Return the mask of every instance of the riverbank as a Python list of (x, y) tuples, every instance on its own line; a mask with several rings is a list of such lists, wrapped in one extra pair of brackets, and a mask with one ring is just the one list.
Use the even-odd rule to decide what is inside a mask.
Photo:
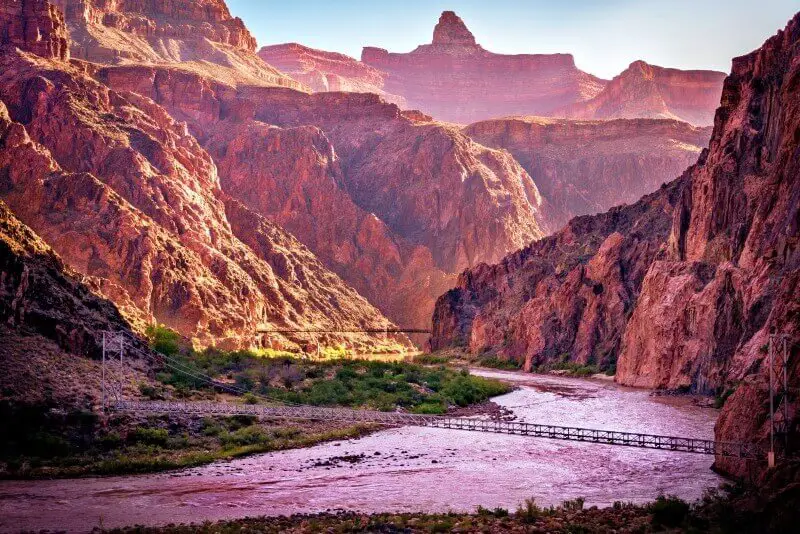
[(708, 492), (702, 500), (690, 504), (674, 496), (660, 496), (652, 502), (641, 505), (619, 502), (607, 508), (585, 507), (582, 499), (564, 501), (558, 506), (543, 508), (530, 498), (513, 510), (478, 507), (474, 513), (451, 513), (435, 514), (413, 513), (388, 513), (366, 514), (349, 511), (328, 512), (319, 514), (297, 514), (292, 516), (247, 518), (213, 523), (174, 525), (153, 528), (131, 527), (110, 531), (115, 534), (186, 534), (200, 532), (204, 534), (253, 533), (382, 532), (426, 533), (437, 532), (576, 533), (643, 534), (652, 533), (742, 533), (787, 532), (784, 528), (790, 524), (791, 516), (783, 515), (773, 524), (764, 516), (764, 512), (742, 509), (738, 499), (719, 492)]
[[(715, 488), (725, 481), (710, 469), (713, 457), (694, 454), (438, 428), (400, 427), (381, 429), (358, 438), (321, 443), (312, 447), (294, 448), (161, 473), (61, 480), (0, 481), (0, 530), (63, 530), (83, 533), (101, 525), (107, 529), (139, 524), (152, 526), (238, 520), (247, 517), (311, 514), (339, 508), (373, 514), (392, 513), (472, 514), (478, 506), (511, 510), (533, 496), (541, 507), (557, 506), (567, 499), (585, 498), (585, 507), (612, 508), (615, 501), (642, 505), (655, 499), (660, 492), (691, 502), (701, 498), (706, 488)], [(509, 393), (491, 400), (520, 421), (649, 433), (674, 434), (707, 440), (712, 434), (716, 411), (676, 399), (651, 398), (646, 391), (624, 388), (604, 382), (552, 376), (507, 373), (520, 379)]]
[(180, 470), (257, 454), (312, 446), (327, 442), (359, 438), (380, 429), (380, 425), (350, 424), (321, 421), (260, 421), (250, 417), (209, 417), (198, 419), (172, 416), (139, 418), (122, 415), (109, 418), (93, 436), (82, 438), (86, 443), (84, 449), (74, 449), (66, 439), (55, 440), (52, 433), (40, 437), (40, 450), (34, 450), (25, 455), (10, 456), (0, 463), (0, 479), (13, 480), (64, 479), (94, 476), (128, 475)]
[[(259, 421), (252, 417), (194, 417), (177, 415), (144, 417), (127, 414), (114, 414), (104, 417), (92, 410), (90, 406), (69, 408), (54, 402), (34, 404), (0, 399), (0, 426), (14, 430), (0, 435), (0, 479), (62, 478), (146, 473), (182, 469), (255, 454), (309, 446), (328, 441), (349, 439), (365, 435), (379, 427), (326, 421)], [(156, 374), (157, 380), (128, 385), (128, 391), (138, 391), (140, 399), (211, 400), (248, 403), (279, 402), (415, 413), (495, 416), (499, 409), (487, 399), (509, 392), (512, 386), (495, 380), (471, 375), (465, 371), (425, 367), (409, 363), (354, 360), (309, 361), (285, 356), (266, 357), (246, 351), (228, 352), (207, 350), (174, 355), (183, 365)], [(190, 369), (190, 374), (179, 373), (176, 368)], [(209, 376), (209, 381), (196, 380), (195, 376)], [(232, 395), (229, 391), (248, 393)]]

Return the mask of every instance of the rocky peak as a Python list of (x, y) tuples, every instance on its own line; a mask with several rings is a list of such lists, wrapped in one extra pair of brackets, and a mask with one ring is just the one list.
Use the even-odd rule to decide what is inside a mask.
[(441, 16), (434, 30), (432, 45), (439, 45), (477, 46), (475, 38), (466, 26), (462, 19), (452, 11), (444, 11)]
[(68, 23), (77, 25), (96, 24), (144, 37), (168, 37), (177, 38), (202, 37), (214, 42), (230, 46), (244, 51), (255, 52), (256, 41), (239, 18), (231, 15), (225, 2), (221, 0), (178, 0), (172, 1), (158, 0), (147, 2), (136, 0), (52, 0), (65, 12)]
[(0, 45), (8, 44), (44, 57), (65, 60), (69, 59), (68, 34), (62, 13), (47, 0), (9, 0), (0, 4)]

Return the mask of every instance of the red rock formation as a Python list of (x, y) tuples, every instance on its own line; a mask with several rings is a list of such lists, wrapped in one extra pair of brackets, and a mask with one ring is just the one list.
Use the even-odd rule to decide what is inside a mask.
[[(763, 440), (767, 437), (764, 350), (770, 331), (787, 334), (793, 357), (789, 381), (800, 384), (800, 367), (797, 356), (800, 327), (798, 282), (800, 278), (800, 68), (800, 13), (789, 24), (754, 53), (734, 59), (732, 74), (727, 78), (706, 165), (697, 168), (676, 214), (669, 243), (672, 263), (651, 270), (643, 285), (645, 291), (667, 272), (667, 282), (687, 294), (687, 302), (672, 314), (673, 325), (652, 322), (660, 312), (660, 301), (639, 304), (631, 319), (620, 360), (621, 382), (655, 384), (677, 381), (698, 383), (712, 389), (736, 388), (717, 424), (717, 437), (727, 440)], [(642, 344), (645, 323), (654, 345), (667, 340), (680, 349), (674, 353)], [(716, 466), (726, 471), (744, 475), (746, 467), (739, 462), (719, 458)], [(682, 274), (692, 265), (700, 265), (710, 273), (702, 280)], [(704, 327), (712, 332), (694, 334)], [(676, 372), (669, 373), (663, 368), (672, 366)]]
[(396, 236), (379, 218), (358, 207), (343, 188), (343, 175), (333, 148), (323, 133), (317, 128), (308, 126), (284, 129), (253, 121), (245, 124), (221, 123), (205, 144), (209, 152), (218, 163), (222, 186), (226, 192), (297, 236), (328, 266), (399, 324), (427, 327), (435, 298), (450, 287), (455, 278), (436, 266), (429, 250)]
[(410, 107), (419, 109), (441, 120), (463, 123), (514, 114), (541, 115), (563, 106), (592, 98), (600, 92), (605, 82), (576, 68), (573, 57), (567, 54), (505, 55), (488, 52), (479, 45), (459, 17), (452, 12), (445, 11), (435, 29), (432, 44), (419, 46), (409, 54), (390, 53), (383, 49), (367, 47), (362, 52), (362, 62), (388, 74), (384, 87), (384, 91), (404, 97)]
[[(734, 60), (732, 73), (726, 80), (709, 148), (681, 178), (632, 206), (614, 209), (605, 214), (575, 219), (562, 231), (504, 259), (496, 266), (480, 266), (460, 276), (458, 287), (437, 301), (432, 343), (435, 348), (461, 343), (473, 350), (489, 349), (513, 358), (524, 355), (526, 364), (556, 357), (562, 350), (570, 360), (611, 365), (617, 356), (617, 382), (655, 388), (684, 388), (707, 393), (733, 389), (716, 427), (717, 440), (761, 442), (768, 436), (765, 350), (770, 331), (787, 334), (792, 357), (789, 378), (791, 388), (800, 384), (800, 365), (797, 358), (800, 336), (800, 137), (800, 13), (785, 28), (752, 54)], [(747, 466), (733, 459), (717, 458), (716, 466), (726, 473), (745, 475)], [(796, 439), (798, 411), (793, 409), (790, 422)]]
[(4, 118), (0, 146), (1, 195), (19, 218), (35, 230), (77, 271), (96, 278), (99, 292), (115, 301), (126, 315), (140, 326), (156, 319), (203, 343), (247, 347), (258, 341), (254, 331), (260, 324), (289, 326), (385, 324), (385, 319), (354, 291), (326, 269), (303, 246), (286, 236), (266, 259), (237, 239), (230, 226), (213, 162), (182, 124), (176, 123), (162, 108), (137, 94), (113, 92), (70, 66), (8, 50), (0, 55), (0, 100), (6, 102), (14, 121)]
[(304, 90), (303, 86), (263, 62), (255, 53), (256, 41), (239, 18), (233, 18), (223, 0), (51, 0), (64, 11), (71, 35), (71, 50), (74, 57), (100, 63), (117, 64), (141, 63), (170, 65), (174, 68), (197, 72), (231, 83), (246, 83), (271, 86), (275, 85)]
[(601, 212), (619, 204), (633, 202), (677, 176), (697, 160), (699, 153), (707, 145), (712, 128), (697, 128), (679, 121), (642, 119), (601, 121), (578, 121), (532, 117), (514, 117), (478, 122), (465, 128), (463, 132), (485, 146), (507, 149), (532, 177), (544, 197), (555, 210), (550, 222), (552, 228), (559, 228), (574, 216)]
[(209, 148), (218, 163), (224, 189), (261, 214), (289, 228), (327, 264), (397, 321), (413, 321), (413, 326), (426, 326), (437, 292), (445, 289), (457, 272), (477, 262), (495, 260), (546, 232), (547, 210), (532, 180), (509, 154), (485, 148), (452, 127), (446, 127), (416, 115), (411, 118), (375, 95), (344, 93), (304, 94), (289, 90), (240, 86), (236, 89), (193, 75), (148, 67), (114, 67), (101, 69), (96, 76), (112, 87), (134, 91), (163, 103), (176, 118), (187, 121), (202, 143)]
[(591, 363), (609, 367), (616, 360), (628, 318), (638, 296), (645, 273), (652, 262), (662, 254), (662, 245), (670, 233), (672, 211), (687, 180), (681, 178), (632, 205), (615, 208), (601, 215), (576, 217), (560, 231), (508, 256), (496, 265), (482, 264), (461, 274), (455, 288), (438, 299), (434, 314), (431, 348), (436, 350), (452, 346), (462, 346), (474, 353), (488, 351), (519, 361), (526, 367), (566, 359), (584, 364)]
[(388, 102), (394, 103), (403, 108), (407, 107), (405, 98), (384, 92), (385, 73), (343, 54), (314, 49), (295, 43), (282, 44), (262, 47), (257, 53), (263, 60), (316, 92), (335, 91), (375, 93)]
[[(128, 375), (132, 389), (147, 379), (143, 371), (150, 366), (138, 356), (148, 351), (145, 343), (138, 339), (112, 303), (98, 296), (91, 286), (94, 281), (72, 271), (43, 240), (13, 215), (0, 200), (0, 392), (3, 402), (40, 403), (56, 406), (60, 409), (92, 409), (99, 405), (101, 373), (99, 361), (102, 355), (102, 333), (106, 331), (124, 332), (128, 334)], [(0, 103), (0, 122), (7, 119), (5, 107)]]
[(585, 119), (640, 118), (667, 118), (685, 121), (695, 125), (704, 126), (713, 124), (715, 111), (718, 106), (725, 74), (721, 72), (702, 70), (683, 70), (660, 67), (648, 64), (643, 61), (636, 61), (606, 85), (604, 89), (592, 99), (572, 104), (553, 112), (552, 116)]
[(54, 5), (47, 0), (5, 0), (0, 7), (0, 45), (10, 45), (33, 52), (40, 56), (65, 60), (69, 58), (68, 41), (69, 37), (63, 16)]
[[(104, 330), (125, 331), (132, 333), (114, 305), (98, 296), (82, 281), (77, 273), (71, 271), (44, 241), (13, 215), (4, 203), (0, 201), (0, 323), (4, 327), (31, 337), (41, 337), (51, 340), (65, 352), (97, 359), (101, 356), (100, 335)], [(6, 113), (4, 106), (0, 105), (0, 117)], [(6, 343), (0, 343), (1, 352)]]

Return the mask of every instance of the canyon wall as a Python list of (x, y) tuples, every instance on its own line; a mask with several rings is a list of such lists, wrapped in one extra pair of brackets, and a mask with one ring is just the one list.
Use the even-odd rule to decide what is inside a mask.
[(0, 7), (0, 45), (9, 45), (32, 51), (38, 55), (45, 57), (53, 57), (63, 60), (69, 59), (69, 35), (62, 13), (53, 5), (46, 0), (6, 0)]
[(409, 107), (418, 109), (440, 120), (463, 123), (515, 114), (538, 115), (546, 114), (557, 108), (594, 97), (602, 90), (605, 82), (576, 68), (573, 58), (570, 54), (541, 54), (505, 55), (489, 52), (479, 45), (462, 20), (453, 12), (445, 10), (434, 30), (432, 43), (420, 46), (410, 53), (390, 53), (382, 48), (364, 47), (361, 59), (363, 63), (386, 73), (384, 91), (404, 97)]
[(712, 128), (699, 128), (675, 120), (637, 119), (621, 119), (605, 121), (584, 121), (530, 117), (511, 117), (478, 122), (464, 128), (463, 132), (483, 145), (508, 150), (531, 176), (543, 196), (554, 209), (551, 227), (560, 229), (571, 217), (602, 212), (618, 204), (631, 203), (676, 177), (696, 161), (702, 149), (707, 146)]
[(408, 107), (404, 97), (387, 93), (384, 89), (386, 73), (343, 54), (315, 49), (296, 43), (282, 44), (262, 47), (257, 53), (264, 61), (316, 92), (339, 91), (379, 94), (386, 102), (394, 103), (403, 108)]
[(235, 88), (197, 75), (153, 67), (114, 67), (101, 68), (95, 76), (114, 89), (134, 91), (162, 103), (176, 119), (184, 120), (217, 162), (223, 189), (254, 210), (289, 229), (333, 269), (394, 320), (408, 326), (427, 327), (435, 298), (450, 286), (458, 271), (482, 261), (494, 261), (548, 232), (548, 208), (530, 177), (508, 153), (489, 149), (472, 141), (458, 130), (400, 110), (371, 94), (321, 93), (310, 95), (283, 89), (242, 86)]
[(624, 71), (613, 79), (593, 98), (586, 101), (574, 103), (554, 111), (552, 116), (582, 119), (648, 118), (666, 118), (679, 120), (700, 126), (713, 125), (716, 108), (719, 104), (725, 73), (705, 70), (683, 70), (659, 67), (640, 60), (634, 62)]
[(64, 12), (71, 38), (70, 46), (73, 57), (98, 63), (119, 64), (163, 64), (213, 77), (227, 82), (290, 87), (300, 90), (306, 90), (302, 84), (286, 76), (255, 55), (256, 41), (239, 18), (232, 17), (224, 0), (50, 0)]
[[(127, 332), (131, 383), (136, 384), (147, 378), (142, 372), (150, 366), (139, 355), (147, 352), (146, 343), (138, 339), (112, 303), (98, 296), (91, 286), (93, 281), (72, 271), (44, 241), (14, 216), (4, 203), (0, 200), (0, 341), (0, 399), (5, 402), (14, 401), (29, 405), (39, 403), (62, 409), (92, 409), (99, 405), (103, 331)], [(0, 121), (7, 122), (7, 110), (0, 103)]]
[[(787, 335), (793, 359), (788, 373), (791, 385), (800, 381), (797, 359), (800, 319), (797, 302), (800, 261), (800, 98), (800, 13), (784, 29), (751, 54), (734, 60), (731, 74), (726, 80), (709, 148), (683, 176), (635, 204), (592, 217), (576, 218), (563, 230), (503, 259), (497, 266), (481, 265), (460, 275), (457, 287), (439, 299), (434, 317), (433, 348), (462, 344), (474, 351), (492, 351), (508, 358), (522, 358), (526, 366), (543, 361), (563, 360), (617, 367), (616, 380), (622, 384), (713, 393), (732, 391), (715, 430), (718, 440), (763, 442), (768, 433), (765, 353), (770, 331)], [(716, 466), (727, 473), (746, 474), (743, 462), (718, 457)], [(797, 429), (797, 411), (793, 410), (789, 427)]]
[(226, 212), (226, 195), (221, 191), (214, 163), (183, 124), (175, 122), (162, 107), (138, 95), (114, 91), (85, 75), (88, 65), (35, 56), (8, 46), (0, 49), (0, 99), (7, 107), (0, 139), (0, 196), (20, 219), (52, 246), (73, 269), (96, 280), (97, 292), (114, 301), (139, 331), (156, 320), (205, 345), (250, 346), (258, 342), (256, 331), (261, 325), (293, 328), (330, 325), (351, 326), (386, 324), (387, 320), (360, 295), (322, 265), (308, 249), (266, 220), (259, 225), (267, 234), (247, 237), (273, 246), (256, 251), (237, 238)]
[(627, 320), (639, 294), (644, 277), (650, 264), (663, 254), (663, 244), (670, 232), (673, 211), (687, 180), (683, 178), (664, 186), (656, 192), (629, 206), (618, 207), (599, 215), (573, 218), (563, 229), (508, 256), (495, 265), (482, 264), (461, 274), (455, 288), (442, 296), (437, 302), (433, 318), (433, 331), (430, 343), (433, 351), (458, 345), (473, 353), (490, 353), (522, 363), (525, 368), (561, 360), (609, 367), (616, 361)]

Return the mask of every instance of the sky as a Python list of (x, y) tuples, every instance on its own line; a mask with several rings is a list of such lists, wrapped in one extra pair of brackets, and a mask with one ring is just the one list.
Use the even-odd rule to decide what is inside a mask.
[(345, 53), (359, 59), (363, 46), (376, 46), (394, 52), (406, 52), (431, 41), (433, 29), (442, 10), (453, 10), (461, 17), (483, 47), (496, 53), (573, 53), (578, 68), (604, 78), (611, 78), (639, 58), (655, 65), (685, 69), (710, 69), (729, 72), (732, 58), (752, 51), (783, 27), (800, 8), (799, 0), (421, 0), (226, 0), (233, 14), (242, 18), (261, 46), (295, 41), (314, 48)]

